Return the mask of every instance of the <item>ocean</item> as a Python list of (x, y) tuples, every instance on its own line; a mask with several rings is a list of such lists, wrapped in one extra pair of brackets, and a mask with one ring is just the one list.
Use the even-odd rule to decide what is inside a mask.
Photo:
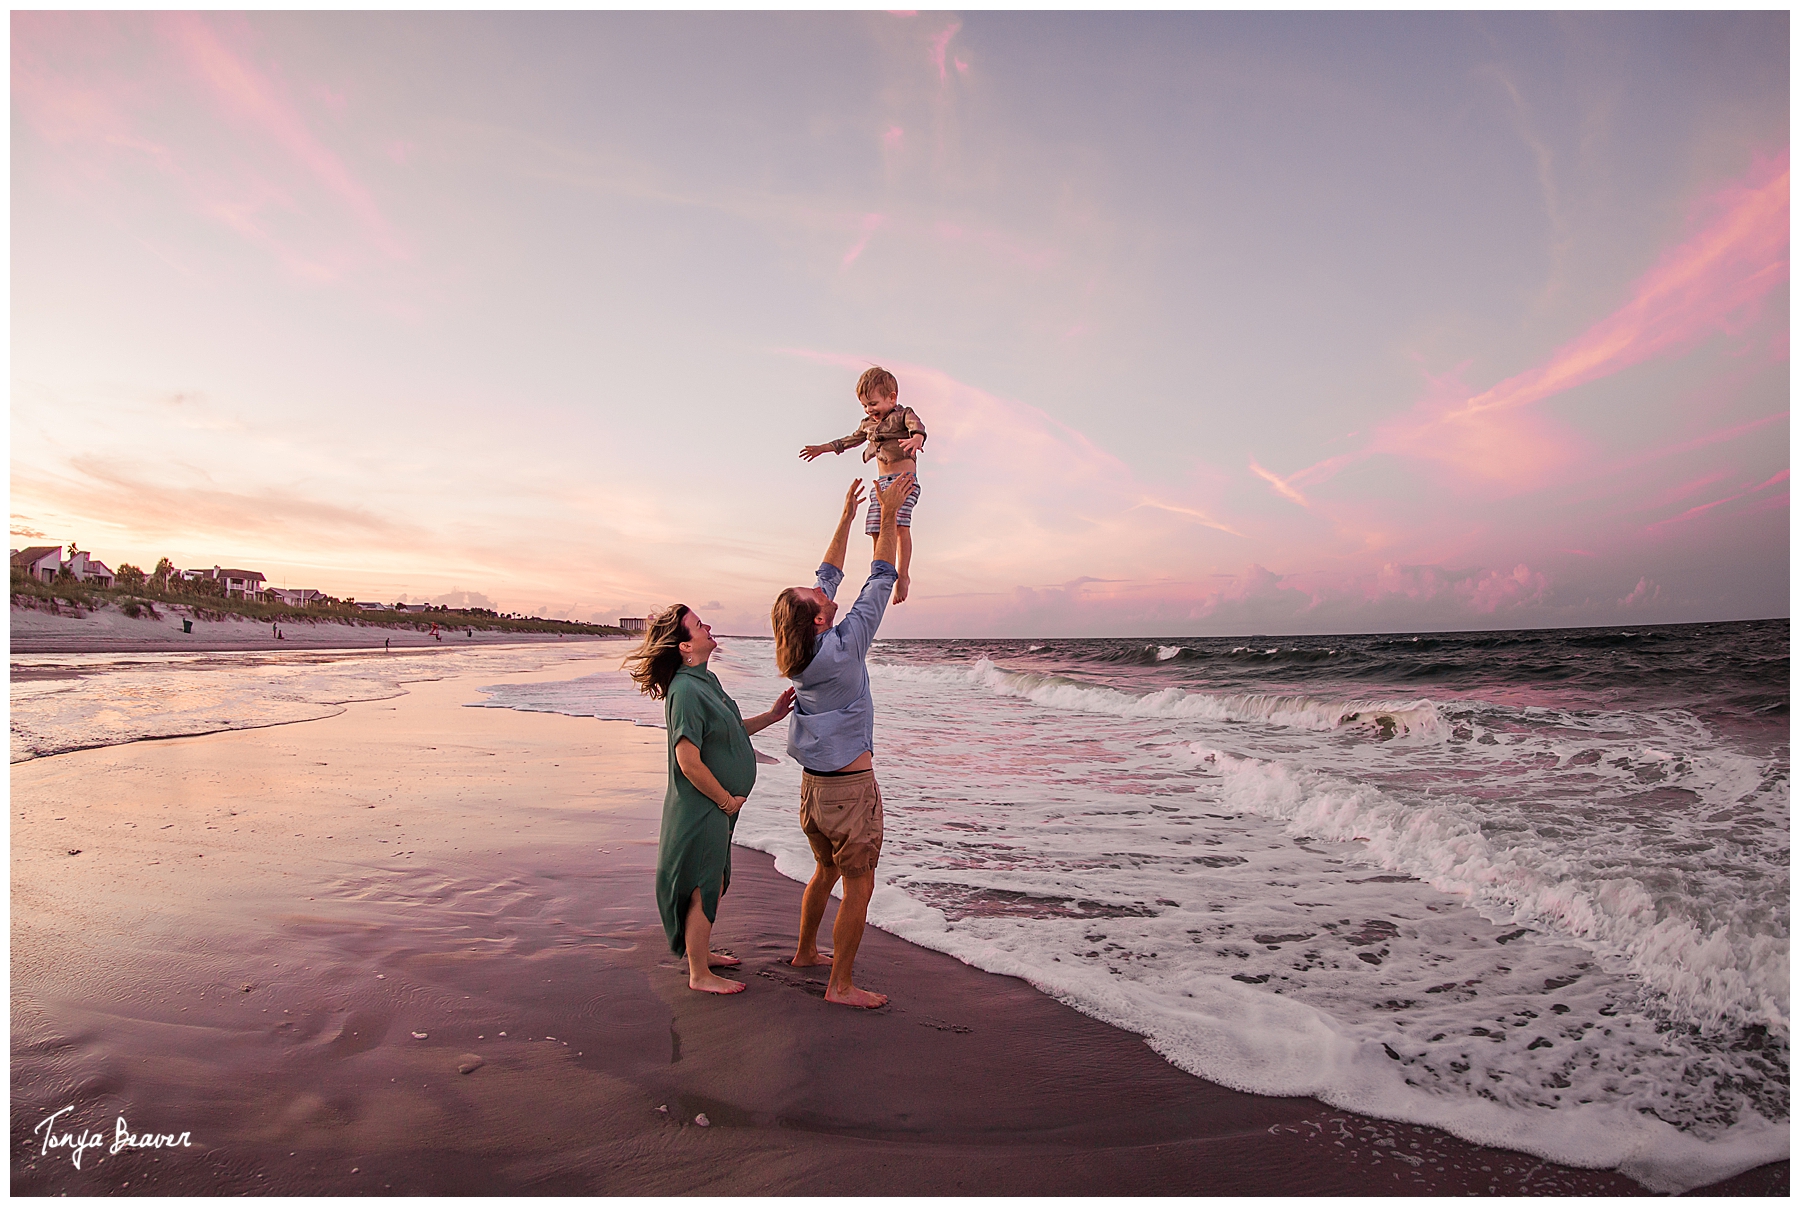
[[(1787, 1155), (1789, 853), (1788, 622), (1770, 622), (1527, 632), (1316, 637), (877, 641), (870, 658), (887, 834), (870, 915), (876, 926), (984, 969), (1021, 977), (1079, 1010), (1135, 1033), (1176, 1066), (1241, 1091), (1294, 1096), (1581, 1166), (1620, 1168), (1656, 1190), (1685, 1190)], [(404, 691), (407, 681), (470, 673), (486, 687), (469, 704), (661, 724), (661, 705), (638, 695), (618, 667), (623, 642), (458, 651), (14, 655), (11, 706), (13, 761), (120, 742), (309, 720)], [(799, 779), (780, 724), (753, 739), (768, 759), (735, 833), (798, 881), (813, 867), (795, 818)], [(748, 715), (781, 691), (768, 639), (724, 637), (711, 665)], [(521, 673), (553, 667), (566, 678), (521, 683)]]
[[(870, 657), (887, 834), (870, 921), (900, 937), (1031, 983), (1087, 1014), (1136, 1032), (1176, 1066), (1233, 1088), (1269, 1095), (1312, 1095), (1334, 1106), (1588, 1167), (1619, 1167), (1656, 1189), (1686, 1189), (1787, 1155), (1789, 851), (1788, 623), (1776, 621), (1555, 631), (1314, 637), (877, 641)], [(800, 770), (784, 756), (785, 723), (755, 738), (767, 765), (736, 829), (738, 843), (773, 853), (783, 874), (804, 880), (813, 862), (795, 821)], [(566, 682), (491, 686), (485, 705), (660, 723), (661, 711), (611, 668)], [(781, 688), (768, 639), (723, 638), (711, 665), (747, 715), (764, 709)]]

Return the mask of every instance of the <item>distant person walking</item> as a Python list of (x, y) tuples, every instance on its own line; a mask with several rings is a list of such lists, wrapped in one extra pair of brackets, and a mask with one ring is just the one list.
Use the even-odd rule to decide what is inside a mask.
[(768, 711), (746, 719), (706, 664), (716, 647), (707, 625), (689, 608), (678, 603), (659, 614), (650, 622), (641, 646), (624, 661), (641, 692), (664, 701), (669, 758), (668, 779), (660, 830), (656, 890), (658, 909), (672, 950), (687, 957), (690, 989), (727, 995), (745, 990), (746, 984), (718, 976), (711, 969), (739, 965), (740, 959), (709, 949), (720, 900), (730, 883), (730, 845), (738, 814), (754, 785), (757, 765), (749, 736), (786, 717), (793, 706), (794, 689), (784, 690)]
[[(834, 626), (849, 530), (863, 497), (860, 478), (847, 491), (840, 520), (812, 588), (789, 587), (778, 595), (771, 612), (778, 671), (796, 684), (795, 709), (789, 731), (788, 753), (802, 766), (800, 821), (816, 859), (816, 868), (804, 892), (794, 966), (831, 964), (825, 997), (830, 1002), (866, 1008), (885, 1006), (887, 996), (852, 985), (853, 962), (865, 928), (883, 836), (882, 800), (873, 769), (873, 705), (865, 659), (896, 584), (897, 517), (913, 486), (913, 473), (901, 472), (877, 484), (880, 520), (869, 577), (850, 612)], [(820, 953), (816, 937), (832, 888), (842, 878), (843, 894), (832, 933), (833, 953)]]

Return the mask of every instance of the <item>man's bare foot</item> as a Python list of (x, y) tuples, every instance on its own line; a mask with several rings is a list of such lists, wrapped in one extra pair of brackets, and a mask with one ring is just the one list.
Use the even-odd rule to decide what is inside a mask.
[(690, 989), (703, 992), (725, 995), (733, 994), (744, 991), (747, 987), (744, 983), (730, 980), (709, 973), (703, 977), (697, 978), (690, 976)]
[(832, 954), (828, 952), (820, 952), (816, 951), (809, 953), (797, 953), (789, 962), (792, 967), (808, 967), (824, 965), (829, 966), (832, 961)]
[(710, 968), (735, 967), (741, 965), (741, 960), (728, 952), (709, 952), (708, 960)]
[(892, 597), (892, 604), (904, 603), (908, 596), (910, 587), (910, 575), (901, 575), (897, 578)]
[(841, 994), (828, 986), (825, 995), (825, 1000), (835, 1004), (843, 1004), (860, 1008), (873, 1009), (886, 1005), (889, 999), (886, 995), (858, 988), (853, 986)]

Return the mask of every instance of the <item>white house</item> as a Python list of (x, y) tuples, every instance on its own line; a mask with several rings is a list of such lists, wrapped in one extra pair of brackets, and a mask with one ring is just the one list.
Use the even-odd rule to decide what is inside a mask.
[(648, 617), (620, 617), (618, 626), (627, 633), (641, 633), (647, 631)]
[(105, 564), (86, 552), (77, 550), (71, 554), (67, 564), (70, 571), (77, 579), (86, 582), (92, 582), (101, 587), (109, 588), (114, 585), (114, 574)]
[(38, 581), (48, 582), (54, 579), (62, 564), (60, 546), (28, 547), (12, 553), (11, 562), (13, 568), (22, 570), (29, 576)]
[(305, 588), (294, 589), (278, 588), (268, 588), (265, 594), (277, 601), (293, 607), (305, 607), (325, 600), (325, 593), (321, 590)]
[(267, 594), (264, 588), (265, 576), (258, 572), (235, 569), (227, 569), (216, 566), (209, 570), (190, 570), (181, 572), (185, 580), (212, 579), (220, 582), (226, 597), (243, 599), (255, 602), (262, 602)]

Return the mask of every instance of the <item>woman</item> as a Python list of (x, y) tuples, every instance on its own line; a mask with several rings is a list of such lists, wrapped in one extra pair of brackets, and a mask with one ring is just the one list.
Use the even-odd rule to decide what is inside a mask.
[(795, 691), (786, 689), (768, 711), (746, 720), (706, 664), (716, 647), (709, 628), (685, 605), (676, 604), (658, 615), (649, 625), (642, 646), (625, 660), (641, 692), (664, 700), (669, 753), (668, 780), (660, 831), (656, 892), (659, 911), (673, 952), (687, 955), (690, 989), (721, 994), (741, 993), (746, 984), (718, 976), (711, 968), (735, 966), (739, 959), (709, 951), (719, 900), (729, 886), (731, 837), (739, 811), (754, 786), (757, 765), (748, 737), (789, 715)]
[[(865, 660), (896, 582), (897, 515), (913, 484), (913, 473), (903, 472), (877, 491), (881, 511), (870, 574), (855, 604), (837, 624), (836, 590), (842, 581), (849, 529), (862, 498), (861, 480), (852, 483), (813, 588), (789, 587), (777, 597), (771, 612), (778, 672), (798, 686), (798, 705), (789, 733), (788, 752), (802, 767), (800, 823), (815, 855), (816, 869), (804, 892), (794, 967), (831, 964), (825, 996), (828, 1002), (872, 1009), (887, 1004), (887, 996), (852, 984), (853, 964), (865, 927), (883, 836), (882, 798), (873, 768), (873, 704)], [(831, 890), (841, 878), (844, 891), (832, 932), (834, 952), (826, 955), (817, 949), (817, 934)]]

